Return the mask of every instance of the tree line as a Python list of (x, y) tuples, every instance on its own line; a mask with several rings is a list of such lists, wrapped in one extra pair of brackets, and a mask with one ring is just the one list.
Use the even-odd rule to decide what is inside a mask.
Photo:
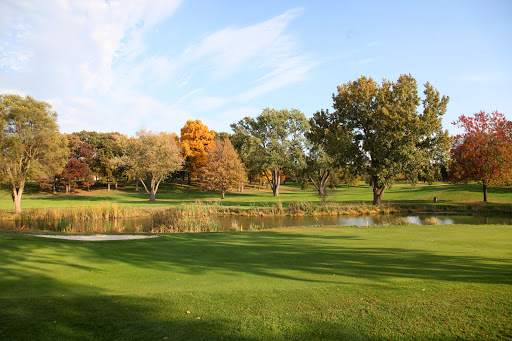
[(413, 185), (420, 180), (433, 181), (440, 178), (441, 168), (449, 168), (450, 180), (456, 183), (474, 181), (481, 183), (487, 201), (487, 186), (512, 183), (512, 124), (503, 114), (479, 112), (472, 117), (462, 115), (454, 124), (465, 132), (451, 138), (441, 125), (449, 100), (428, 83), (424, 84), (423, 97), (419, 97), (417, 82), (411, 75), (402, 75), (395, 81), (383, 80), (380, 84), (364, 76), (339, 86), (333, 97), (333, 110), (319, 110), (309, 119), (297, 109), (264, 109), (258, 117), (247, 117), (231, 125), (233, 134), (215, 132), (198, 120), (188, 120), (179, 134), (140, 130), (134, 138), (122, 134), (83, 131), (65, 135), (59, 133), (56, 114), (49, 104), (28, 97), (6, 94), (0, 96), (0, 168), (2, 179), (12, 193), (15, 213), (21, 212), (21, 200), (26, 180), (36, 180), (55, 192), (59, 186), (67, 192), (79, 184), (88, 189), (99, 179), (106, 182), (108, 189), (120, 179), (134, 180), (146, 190), (150, 201), (154, 201), (161, 182), (171, 175), (197, 179), (202, 189), (220, 191), (223, 199), (226, 191), (235, 188), (242, 189), (247, 180), (268, 182), (274, 195), (278, 197), (281, 182), (287, 176), (304, 184), (312, 183), (319, 195), (325, 198), (327, 186), (341, 177), (348, 183), (364, 179), (373, 187), (373, 204), (380, 204), (385, 190), (401, 175)]

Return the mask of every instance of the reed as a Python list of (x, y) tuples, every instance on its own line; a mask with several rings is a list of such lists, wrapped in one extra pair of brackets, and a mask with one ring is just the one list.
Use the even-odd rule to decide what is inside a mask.
[(435, 217), (427, 217), (424, 221), (426, 225), (438, 225), (439, 221), (439, 218)]
[(194, 204), (153, 211), (151, 215), (152, 221), (151, 233), (172, 233), (195, 232), (212, 232), (221, 231), (222, 227), (219, 221), (213, 218), (214, 214), (218, 212), (218, 206), (214, 205), (203, 204), (198, 202)]
[[(5, 229), (32, 230), (36, 230), (60, 232), (122, 232), (123, 228), (115, 224), (103, 224), (104, 221), (111, 221), (128, 216), (132, 216), (132, 209), (112, 204), (103, 204), (95, 206), (82, 206), (70, 208), (40, 209), (32, 209), (24, 211), (19, 215), (15, 216), (5, 214), (0, 217), (0, 228)], [(101, 224), (83, 224), (90, 221), (101, 222)]]

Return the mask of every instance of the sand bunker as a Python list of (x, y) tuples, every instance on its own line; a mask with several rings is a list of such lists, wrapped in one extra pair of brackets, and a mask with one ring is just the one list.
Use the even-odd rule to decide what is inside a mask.
[(34, 236), (47, 238), (51, 238), (72, 240), (91, 241), (97, 241), (118, 240), (144, 239), (149, 238), (156, 238), (160, 236), (156, 235), (58, 235), (36, 234), (31, 235)]

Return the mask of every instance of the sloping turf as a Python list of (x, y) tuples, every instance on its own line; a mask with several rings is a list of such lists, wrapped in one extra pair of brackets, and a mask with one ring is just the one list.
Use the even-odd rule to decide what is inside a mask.
[(56, 340), (123, 340), (202, 339), (206, 340), (333, 339), (512, 339), (512, 226), (459, 226), (425, 227), (414, 226), (361, 228), (334, 227), (287, 229), (253, 232), (166, 235), (156, 239), (126, 241), (94, 242), (51, 240), (12, 233), (0, 233), (0, 339), (19, 340), (31, 339)]

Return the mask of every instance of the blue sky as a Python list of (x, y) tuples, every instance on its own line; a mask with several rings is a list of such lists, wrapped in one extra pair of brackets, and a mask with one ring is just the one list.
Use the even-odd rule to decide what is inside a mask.
[(427, 80), (443, 94), (451, 97), (443, 123), (453, 134), (457, 132), (450, 123), (462, 114), (498, 110), (512, 120), (512, 1), (332, 1), (201, 1), (155, 0), (151, 1), (53, 0), (0, 0), (0, 93), (18, 93), (51, 103), (58, 113), (61, 131), (67, 133), (83, 130), (116, 131), (130, 135), (143, 128), (155, 131), (179, 132), (187, 119), (200, 119), (215, 131), (230, 131), (229, 125), (247, 116), (257, 116), (265, 108), (297, 108), (310, 118), (316, 110), (332, 108), (332, 96), (337, 86), (365, 75), (380, 82), (383, 78), (396, 80), (400, 74), (409, 73), (418, 81), (420, 92)]

